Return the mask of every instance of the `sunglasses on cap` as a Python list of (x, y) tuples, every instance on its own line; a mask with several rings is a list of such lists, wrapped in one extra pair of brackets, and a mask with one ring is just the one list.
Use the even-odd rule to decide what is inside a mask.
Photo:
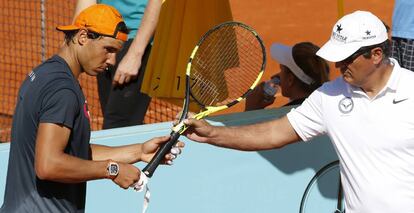
[(369, 57), (371, 55), (371, 51), (376, 48), (379, 47), (381, 47), (381, 45), (376, 45), (372, 46), (368, 46), (362, 47), (359, 49), (354, 53), (342, 61), (345, 63), (350, 64), (357, 58), (362, 55), (366, 56), (364, 57)]

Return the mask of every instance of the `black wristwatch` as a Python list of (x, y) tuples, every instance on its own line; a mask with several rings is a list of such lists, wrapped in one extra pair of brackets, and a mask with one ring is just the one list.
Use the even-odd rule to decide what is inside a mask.
[(108, 177), (111, 179), (115, 179), (119, 172), (119, 165), (115, 162), (111, 161), (108, 164), (107, 169)]

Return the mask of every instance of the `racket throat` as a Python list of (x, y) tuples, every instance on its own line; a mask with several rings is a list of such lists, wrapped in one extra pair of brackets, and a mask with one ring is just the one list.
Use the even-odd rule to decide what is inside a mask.
[(205, 111), (201, 112), (194, 116), (195, 119), (199, 120), (211, 114), (222, 110), (228, 108), (228, 106), (226, 105), (222, 106), (211, 107), (207, 106), (205, 109)]

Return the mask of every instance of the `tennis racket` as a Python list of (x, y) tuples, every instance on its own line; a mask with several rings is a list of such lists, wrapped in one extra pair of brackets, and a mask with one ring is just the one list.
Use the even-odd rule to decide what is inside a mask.
[(195, 119), (201, 119), (212, 113), (228, 108), (236, 104), (245, 98), (248, 94), (258, 83), (264, 71), (266, 62), (266, 57), (265, 48), (262, 40), (256, 32), (250, 27), (242, 23), (236, 22), (226, 22), (214, 27), (204, 34), (193, 50), (188, 62), (186, 71), (185, 90), (185, 98), (180, 118), (178, 124), (172, 128), (171, 136), (169, 141), (161, 146), (153, 158), (143, 170), (147, 177), (152, 177), (156, 169), (165, 156), (176, 143), (181, 134), (188, 128), (183, 123), (189, 110), (190, 102), (196, 102), (200, 107), (202, 111), (194, 116)]

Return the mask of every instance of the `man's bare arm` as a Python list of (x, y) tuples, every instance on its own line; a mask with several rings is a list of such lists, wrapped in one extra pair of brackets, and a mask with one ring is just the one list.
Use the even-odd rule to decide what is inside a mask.
[(95, 0), (78, 0), (76, 5), (75, 8), (73, 19), (73, 20), (78, 16), (80, 12), (88, 7), (97, 3), (97, 1)]
[(72, 183), (83, 182), (89, 180), (105, 178), (107, 176), (106, 169), (108, 162), (104, 161), (94, 161), (86, 160), (69, 155), (64, 152), (68, 143), (71, 130), (66, 126), (50, 123), (40, 123), (36, 140), (35, 157), (35, 168), (37, 176), (41, 179), (53, 180), (59, 182)]
[(249, 151), (267, 150), (271, 149), (280, 148), (286, 145), (300, 140), (300, 138), (294, 130), (286, 116), (279, 119), (250, 125), (230, 127), (220, 127), (212, 126), (205, 121), (200, 121), (193, 119), (186, 120), (185, 123), (191, 127), (184, 133), (189, 139), (203, 143), (206, 143), (222, 147), (240, 150)]

